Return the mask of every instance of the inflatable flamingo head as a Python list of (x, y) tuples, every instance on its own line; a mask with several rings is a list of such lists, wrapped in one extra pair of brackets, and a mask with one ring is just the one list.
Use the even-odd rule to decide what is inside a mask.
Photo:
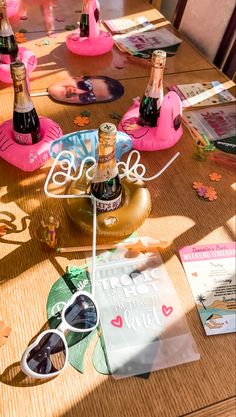
[(99, 36), (99, 32), (100, 14), (100, 5), (98, 1), (99, 0), (88, 0), (90, 4), (89, 5), (89, 37), (91, 38), (95, 38)]

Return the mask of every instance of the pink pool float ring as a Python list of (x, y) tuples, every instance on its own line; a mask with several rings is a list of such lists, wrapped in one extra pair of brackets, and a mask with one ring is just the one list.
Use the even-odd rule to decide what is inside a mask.
[[(33, 52), (28, 49), (23, 47), (19, 47), (19, 60), (23, 62), (25, 65), (26, 70), (27, 74), (30, 74), (35, 68), (37, 64), (37, 59)], [(10, 57), (8, 57), (8, 62), (4, 63), (0, 63), (0, 81), (1, 81), (5, 83), (12, 83), (12, 80), (10, 70)]]
[(73, 53), (75, 54), (87, 56), (95, 56), (104, 54), (108, 52), (112, 49), (113, 45), (113, 40), (109, 33), (104, 31), (99, 31), (98, 37), (94, 38), (81, 38), (79, 34), (79, 30), (67, 36), (66, 41), (67, 48)]
[(7, 13), (8, 17), (11, 17), (17, 14), (18, 11), (20, 6), (20, 1), (18, 0), (6, 0), (6, 5)]
[(22, 170), (28, 172), (32, 172), (44, 165), (51, 157), (50, 154), (50, 149), (52, 142), (62, 136), (62, 131), (59, 125), (51, 119), (40, 117), (40, 127), (42, 138), (40, 142), (32, 145), (24, 145), (17, 143), (14, 139), (12, 120), (6, 121), (0, 125), (0, 155), (4, 160)]
[(142, 151), (155, 151), (169, 148), (175, 145), (181, 137), (183, 132), (181, 124), (182, 109), (182, 105), (178, 95), (174, 92), (170, 91), (164, 98), (162, 104), (157, 127), (142, 126), (138, 125), (139, 110), (140, 102), (139, 98), (134, 99), (134, 103), (125, 114), (119, 123), (118, 130), (124, 132), (129, 135), (132, 141), (132, 148)]
[(66, 41), (67, 48), (73, 53), (75, 54), (87, 56), (95, 56), (104, 54), (108, 52), (112, 49), (114, 42), (112, 36), (108, 32), (100, 30), (99, 26), (100, 6), (98, 0), (84, 0), (83, 5), (83, 12), (86, 8), (86, 14), (88, 14), (89, 29), (89, 33), (88, 37), (84, 37), (80, 36), (80, 28), (67, 36)]

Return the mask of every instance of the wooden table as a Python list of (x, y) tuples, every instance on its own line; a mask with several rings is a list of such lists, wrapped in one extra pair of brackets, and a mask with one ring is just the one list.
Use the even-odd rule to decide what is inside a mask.
[[(1, 266), (0, 271), (0, 316), (13, 330), (5, 346), (1, 347), (0, 378), (1, 386), (0, 409), (2, 417), (106, 417), (144, 417), (178, 417), (183, 416), (200, 417), (235, 417), (235, 338), (233, 334), (206, 337), (178, 255), (178, 249), (184, 245), (229, 242), (235, 237), (235, 192), (233, 171), (210, 161), (199, 162), (192, 159), (193, 141), (185, 128), (183, 137), (173, 148), (160, 152), (142, 153), (142, 161), (147, 165), (150, 176), (163, 166), (178, 150), (181, 154), (172, 167), (156, 181), (147, 184), (152, 196), (152, 212), (138, 232), (142, 235), (173, 240), (172, 244), (162, 253), (163, 260), (181, 301), (185, 315), (201, 356), (199, 361), (151, 373), (148, 380), (135, 377), (116, 381), (112, 377), (99, 374), (94, 370), (91, 361), (92, 346), (86, 356), (86, 370), (83, 376), (70, 366), (58, 377), (45, 383), (37, 382), (24, 377), (18, 364), (22, 353), (31, 339), (43, 328), (46, 322), (46, 311), (45, 306), (50, 287), (63, 274), (67, 265), (78, 265), (84, 257), (83, 253), (64, 256), (42, 251), (35, 238), (35, 231), (45, 210), (54, 210), (60, 218), (64, 247), (89, 243), (91, 238), (76, 231), (69, 221), (59, 200), (54, 201), (45, 197), (43, 187), (51, 162), (32, 174), (19, 171), (2, 160), (0, 162), (0, 218), (8, 222), (10, 233), (0, 239)], [(99, 58), (97, 73), (113, 76), (122, 80), (126, 92), (122, 98), (112, 103), (84, 106), (83, 110), (89, 110), (91, 115), (89, 128), (96, 128), (103, 121), (115, 121), (108, 116), (113, 110), (123, 115), (136, 95), (142, 95), (148, 81), (149, 67), (136, 63), (128, 63), (123, 70), (114, 70), (114, 63), (120, 53), (114, 49), (111, 53)], [(60, 45), (63, 58), (63, 66), (59, 64), (60, 55), (52, 51), (56, 46), (53, 42), (49, 48), (38, 49), (32, 41), (38, 37), (44, 38), (45, 33), (34, 31), (26, 36), (31, 37), (31, 47), (39, 57), (39, 66), (32, 76), (32, 89), (36, 91), (47, 89), (48, 83), (64, 78), (66, 70), (72, 74), (85, 71), (89, 58), (79, 59), (66, 53), (64, 45)], [(210, 81), (214, 80), (227, 81), (225, 77), (191, 47), (185, 41), (174, 58), (168, 58), (164, 84)], [(72, 120), (81, 111), (81, 107), (53, 102), (49, 97), (33, 98), (38, 114), (52, 118), (60, 124), (65, 134), (77, 129)], [(219, 171), (224, 179), (217, 184), (218, 200), (207, 204), (198, 198), (192, 188), (193, 180), (205, 181), (211, 171)], [(120, 0), (107, 7), (104, 0), (101, 4), (103, 8), (103, 16), (112, 17), (146, 12), (150, 13), (150, 6), (142, 0)], [(11, 118), (13, 95), (10, 88), (1, 85), (0, 108), (1, 121)], [(50, 51), (50, 62), (47, 67), (47, 51)], [(65, 34), (61, 32), (58, 36), (60, 43)], [(153, 17), (158, 12), (151, 11)], [(39, 31), (42, 25), (34, 28)]]
[[(25, 43), (19, 45), (28, 48), (33, 51), (37, 57), (37, 67), (34, 72), (30, 74), (31, 90), (46, 90), (48, 86), (57, 81), (63, 80), (69, 76), (88, 75), (104, 75), (123, 80), (137, 77), (149, 76), (150, 70), (149, 65), (147, 61), (129, 57), (123, 54), (115, 47), (101, 59), (96, 57), (85, 57), (76, 55), (67, 50), (65, 43), (66, 36), (71, 32), (63, 30), (68, 22), (75, 23), (79, 18), (79, 14), (74, 13), (74, 4), (73, 0), (67, 1), (68, 9), (64, 12), (59, 0), (58, 1), (58, 15), (55, 11), (55, 17), (61, 16), (65, 17), (65, 22), (59, 22), (55, 21), (55, 38), (49, 38), (42, 22), (39, 24), (40, 21), (39, 16), (40, 10), (39, 6), (29, 6), (29, 12), (30, 16), (29, 20), (17, 22), (13, 25), (15, 31), (23, 28), (28, 31), (25, 35), (27, 39)], [(145, 16), (158, 27), (166, 27), (178, 35), (176, 31), (170, 25), (157, 10), (151, 8), (151, 6), (143, 1), (140, 2), (135, 0), (127, 2), (120, 0), (115, 3), (115, 8), (108, 7), (105, 1), (101, 1), (102, 15), (111, 18), (122, 16), (136, 16), (138, 11), (140, 14)], [(169, 58), (165, 70), (165, 74), (180, 73), (195, 70), (211, 69), (211, 64), (192, 46), (183, 39), (176, 55)], [(0, 92), (11, 92), (11, 86), (0, 82)], [(43, 40), (47, 40), (50, 44), (46, 45), (38, 46)], [(118, 69), (117, 65), (123, 63), (125, 68)], [(70, 19), (66, 16), (69, 10), (71, 10)]]

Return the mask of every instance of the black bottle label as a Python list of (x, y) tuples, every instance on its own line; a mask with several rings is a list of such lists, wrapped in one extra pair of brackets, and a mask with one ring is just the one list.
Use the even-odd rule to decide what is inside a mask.
[(118, 197), (112, 200), (107, 201), (98, 199), (99, 198), (95, 198), (96, 203), (96, 207), (97, 211), (102, 212), (106, 212), (113, 211), (119, 208), (121, 204), (121, 193)]
[(13, 116), (13, 123), (14, 137), (16, 142), (25, 145), (30, 145), (38, 143), (41, 139), (40, 124), (39, 119), (36, 112), (34, 108), (32, 110), (24, 113), (20, 112), (14, 111)]
[(91, 186), (91, 193), (96, 200), (97, 206), (97, 211), (103, 212), (116, 210), (121, 204), (122, 193), (122, 189), (120, 179), (118, 173), (115, 177), (98, 182), (96, 182), (97, 178), (93, 179)]

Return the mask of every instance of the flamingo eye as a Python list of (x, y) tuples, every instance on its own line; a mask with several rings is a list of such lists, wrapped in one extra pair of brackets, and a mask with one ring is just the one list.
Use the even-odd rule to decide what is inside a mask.
[(96, 8), (94, 12), (94, 17), (96, 22), (98, 22), (100, 14), (98, 8)]

